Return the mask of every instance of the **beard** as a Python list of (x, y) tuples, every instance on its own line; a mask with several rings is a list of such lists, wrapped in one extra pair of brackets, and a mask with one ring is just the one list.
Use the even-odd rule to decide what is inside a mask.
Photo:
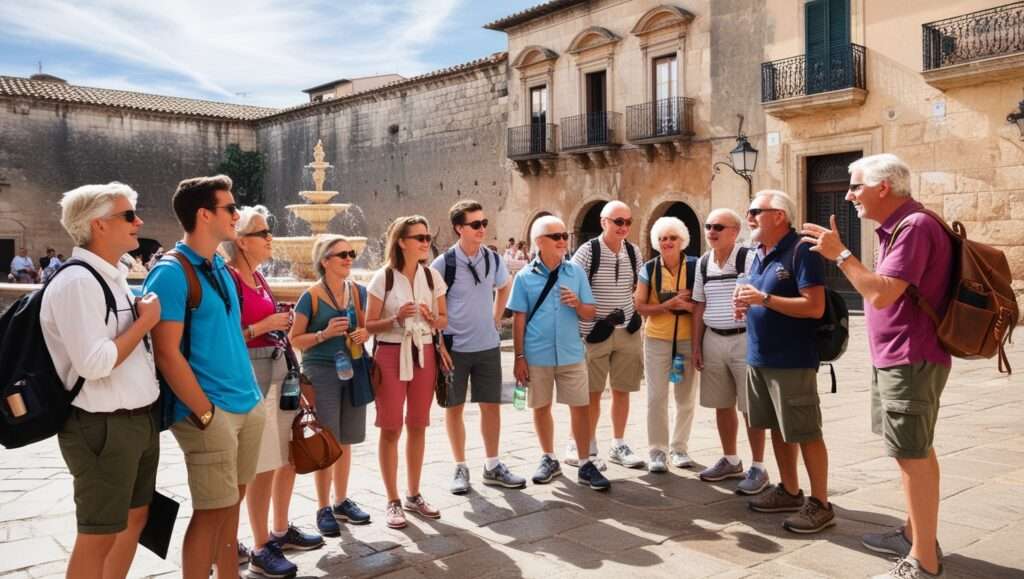
[(752, 228), (750, 231), (750, 237), (751, 241), (756, 242), (760, 242), (761, 235), (762, 231), (760, 227), (756, 228)]

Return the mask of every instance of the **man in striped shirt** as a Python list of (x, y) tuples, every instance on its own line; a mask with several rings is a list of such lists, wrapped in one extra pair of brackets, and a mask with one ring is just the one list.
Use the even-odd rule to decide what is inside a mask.
[(711, 249), (701, 259), (695, 275), (693, 298), (696, 304), (692, 318), (692, 355), (696, 368), (701, 371), (700, 402), (703, 407), (715, 409), (717, 429), (724, 454), (717, 462), (699, 473), (701, 480), (713, 482), (731, 478), (743, 478), (735, 491), (740, 494), (756, 494), (764, 490), (770, 482), (764, 464), (765, 430), (747, 427), (747, 433), (752, 455), (752, 464), (746, 475), (737, 452), (738, 417), (737, 408), (747, 415), (746, 377), (746, 322), (734, 320), (732, 297), (740, 275), (750, 271), (755, 253), (737, 243), (741, 227), (741, 217), (732, 209), (716, 209), (709, 214), (705, 223), (705, 236)]
[[(635, 311), (633, 292), (637, 284), (641, 262), (639, 247), (626, 240), (632, 224), (630, 207), (621, 201), (611, 201), (604, 206), (601, 213), (602, 234), (579, 248), (572, 259), (587, 273), (596, 303), (595, 321), (580, 321), (580, 331), (586, 340), (590, 398), (590, 458), (601, 471), (607, 467), (597, 458), (596, 429), (600, 414), (600, 402), (607, 383), (611, 382), (612, 400), (613, 447), (608, 459), (629, 468), (644, 467), (645, 461), (635, 454), (623, 440), (629, 412), (630, 393), (638, 391), (643, 370), (643, 341), (639, 330), (641, 322)], [(570, 442), (565, 463), (575, 466), (577, 453), (574, 445)]]

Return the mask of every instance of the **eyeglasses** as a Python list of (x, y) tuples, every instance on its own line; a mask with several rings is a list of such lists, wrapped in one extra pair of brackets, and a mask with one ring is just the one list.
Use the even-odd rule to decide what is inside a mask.
[(781, 211), (780, 209), (772, 208), (750, 208), (746, 211), (748, 215), (755, 218), (759, 215), (765, 212), (774, 211)]
[(667, 236), (662, 236), (658, 238), (659, 243), (660, 242), (673, 241), (677, 241), (681, 238), (680, 237), (676, 235), (665, 235)]
[(106, 217), (109, 218), (121, 217), (128, 223), (134, 223), (137, 217), (137, 214), (135, 210), (126, 210), (126, 211), (115, 213)]
[(244, 234), (243, 233), (243, 237), (259, 237), (265, 240), (269, 240), (272, 236), (272, 233), (270, 229), (264, 229), (262, 230), (256, 231)]
[(630, 218), (614, 218), (616, 219), (605, 218), (618, 227), (631, 226), (634, 221)]
[(489, 219), (483, 219), (481, 220), (477, 220), (470, 222), (461, 224), (464, 226), (467, 226), (475, 230), (479, 230), (482, 228), (487, 228), (489, 224)]
[(235, 202), (230, 204), (220, 206), (216, 206), (209, 210), (214, 211), (220, 209), (226, 209), (229, 213), (233, 215), (238, 213), (238, 206)]
[(861, 190), (862, 190), (865, 185), (861, 183), (851, 183), (848, 188), (849, 193), (850, 192), (857, 192)]
[(430, 243), (432, 239), (432, 234), (419, 234), (417, 235), (406, 236), (402, 239), (412, 239), (417, 241), (421, 243)]
[(335, 257), (343, 259), (347, 258), (351, 259), (355, 259), (357, 257), (357, 253), (354, 249), (349, 251), (341, 251), (331, 254), (329, 254), (324, 258), (329, 259)]
[(557, 242), (561, 240), (564, 241), (568, 241), (570, 236), (567, 232), (562, 232), (558, 233), (554, 233), (544, 234), (544, 236)]
[[(721, 224), (717, 224), (705, 223), (704, 227), (706, 231), (710, 231), (721, 232), (726, 229), (732, 227), (730, 226)], [(757, 212), (760, 213), (760, 211)]]

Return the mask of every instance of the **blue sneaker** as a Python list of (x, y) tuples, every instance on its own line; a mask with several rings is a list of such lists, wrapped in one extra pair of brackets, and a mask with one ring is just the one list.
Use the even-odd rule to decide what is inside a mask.
[(249, 572), (265, 577), (282, 579), (294, 577), (297, 573), (297, 566), (286, 559), (277, 544), (271, 541), (264, 545), (263, 549), (258, 553), (254, 550), (251, 554), (248, 568)]
[(346, 499), (341, 503), (333, 506), (333, 515), (336, 520), (353, 524), (361, 525), (370, 523), (370, 515), (358, 506), (355, 502), (350, 499)]
[(284, 535), (279, 537), (271, 533), (270, 542), (274, 542), (279, 547), (281, 551), (296, 550), (304, 551), (317, 549), (325, 545), (323, 538), (319, 535), (311, 533), (304, 533), (295, 526), (290, 524)]
[(580, 467), (578, 474), (578, 482), (588, 486), (594, 490), (602, 491), (609, 490), (611, 486), (610, 481), (604, 476), (593, 462), (589, 461)]
[(330, 506), (321, 508), (317, 512), (316, 521), (318, 530), (321, 535), (325, 537), (335, 537), (340, 535), (340, 527), (334, 515)]

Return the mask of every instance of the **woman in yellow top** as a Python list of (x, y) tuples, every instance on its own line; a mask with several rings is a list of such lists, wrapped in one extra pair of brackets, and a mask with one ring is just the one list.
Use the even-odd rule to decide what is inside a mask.
[[(651, 473), (667, 472), (667, 451), (672, 464), (679, 469), (694, 466), (688, 455), (688, 441), (692, 426), (696, 400), (695, 367), (688, 358), (691, 351), (690, 338), (690, 316), (695, 304), (689, 299), (697, 260), (685, 257), (684, 250), (690, 244), (687, 227), (676, 217), (662, 217), (655, 222), (651, 230), (652, 245), (659, 249), (660, 255), (642, 266), (634, 298), (638, 313), (646, 319), (644, 341), (645, 363), (645, 379), (647, 386), (647, 423), (650, 458), (647, 466)], [(671, 441), (669, 435), (668, 390), (672, 382), (676, 409)], [(681, 372), (672, 362), (677, 357), (684, 367)]]

